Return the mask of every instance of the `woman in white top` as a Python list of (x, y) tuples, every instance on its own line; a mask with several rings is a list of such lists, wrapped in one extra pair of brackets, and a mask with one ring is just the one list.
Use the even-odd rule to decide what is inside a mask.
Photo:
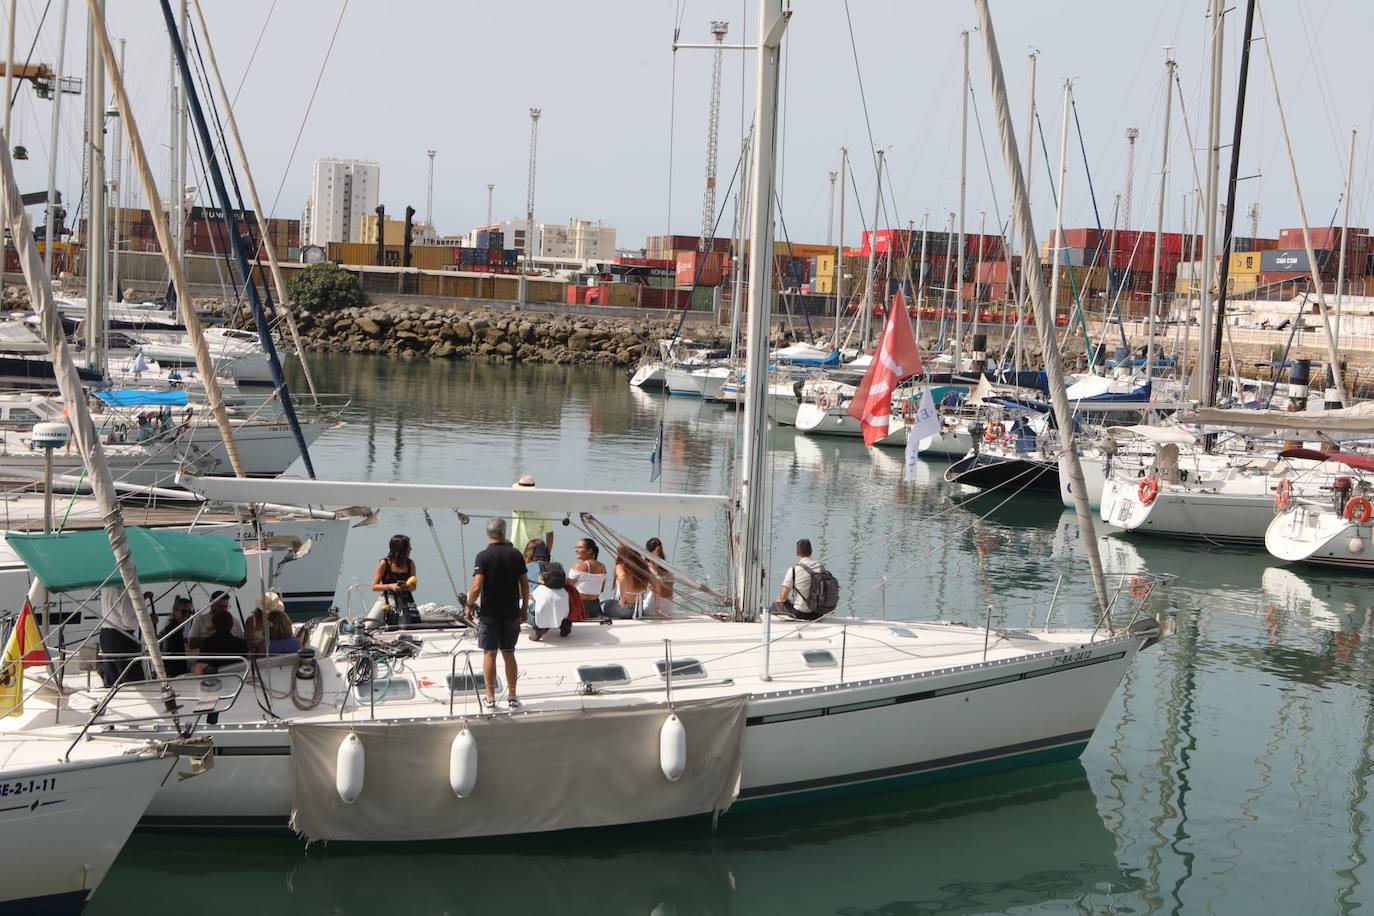
[(592, 539), (584, 538), (576, 541), (575, 548), (577, 559), (567, 575), (567, 580), (573, 584), (580, 596), (588, 619), (602, 617), (601, 597), (603, 593), (607, 575), (606, 567), (598, 561), (599, 549)]

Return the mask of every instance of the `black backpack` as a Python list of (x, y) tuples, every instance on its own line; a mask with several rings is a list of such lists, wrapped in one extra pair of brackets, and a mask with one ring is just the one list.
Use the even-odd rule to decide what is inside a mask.
[(549, 561), (542, 564), (541, 583), (551, 589), (564, 589), (566, 582), (566, 573), (561, 563), (554, 561)]
[(810, 579), (809, 594), (803, 596), (808, 609), (817, 616), (829, 613), (836, 609), (839, 601), (840, 585), (835, 576), (829, 571), (823, 568), (819, 571), (810, 571)]

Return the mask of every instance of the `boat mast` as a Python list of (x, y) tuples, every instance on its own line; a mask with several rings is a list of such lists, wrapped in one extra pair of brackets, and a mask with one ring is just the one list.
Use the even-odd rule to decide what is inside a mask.
[(1348, 242), (1350, 201), (1356, 139), (1356, 130), (1352, 129), (1351, 134), (1349, 155), (1343, 199), (1343, 212), (1338, 263), (1334, 327), (1334, 336), (1337, 348), (1339, 350), (1342, 309), (1345, 282)]
[[(55, 64), (51, 119), (48, 170), (48, 194), (46, 216), (44, 255), (45, 272), (50, 279), (53, 275), (54, 249), (57, 238), (55, 234), (57, 205), (56, 196), (56, 174), (59, 144), (61, 103), (68, 15), (70, 0), (62, 0), (59, 14), (58, 39)], [(71, 270), (69, 258), (66, 267)]]
[(1215, 401), (1215, 391), (1210, 382), (1213, 376), (1211, 335), (1212, 293), (1215, 276), (1215, 249), (1218, 181), (1219, 177), (1219, 141), (1225, 5), (1224, 0), (1212, 0), (1211, 82), (1209, 101), (1208, 134), (1204, 180), (1202, 260), (1199, 318), (1199, 348), (1197, 380), (1197, 397), (1204, 406), (1212, 406)]
[(105, 69), (100, 63), (96, 32), (104, 29), (104, 0), (88, 3), (90, 9), (88, 29), (88, 67), (86, 89), (87, 118), (89, 125), (88, 143), (86, 148), (88, 185), (86, 191), (88, 201), (86, 227), (86, 363), (88, 368), (105, 372), (106, 344), (103, 336), (105, 304), (107, 294), (105, 260), (107, 247), (106, 240), (105, 132), (104, 123)]
[[(756, 111), (751, 169), (749, 289), (740, 502), (736, 557), (739, 604), (735, 609), (736, 618), (754, 620), (764, 608), (762, 600), (768, 563), (764, 551), (766, 479), (768, 350), (773, 260), (772, 256), (773, 175), (776, 152), (777, 97), (781, 39), (791, 14), (782, 10), (782, 0), (759, 0)], [(765, 678), (768, 670), (767, 653), (770, 615), (764, 612)]]
[[(1062, 252), (1066, 251), (1063, 221), (1063, 210), (1066, 193), (1068, 123), (1073, 85), (1069, 79), (1065, 79), (1063, 89), (1061, 131), (1059, 155), (1058, 185), (1056, 197), (1055, 233), (1051, 251), (1051, 275), (1049, 296), (1052, 314), (1057, 315), (1059, 298)], [(1027, 262), (1023, 261), (1023, 277), (1029, 269)], [(1025, 240), (1022, 244), (1025, 250)]]
[(843, 260), (845, 220), (845, 208), (847, 165), (847, 147), (842, 146), (840, 150), (841, 154), (839, 182), (839, 217), (836, 241), (835, 272), (835, 322), (834, 345), (838, 352), (841, 345), (840, 333), (843, 305), (844, 267)]
[(864, 349), (868, 346), (870, 338), (872, 310), (875, 299), (874, 290), (876, 271), (876, 259), (878, 240), (879, 214), (881, 207), (881, 192), (884, 151), (879, 148), (876, 152), (877, 177), (875, 196), (875, 203), (870, 240), (865, 294), (863, 300), (863, 312), (861, 323), (860, 350)]
[[(1033, 50), (1029, 55), (1029, 100), (1026, 139), (1026, 155), (1024, 169), (1028, 199), (1033, 185), (1036, 121), (1036, 88), (1038, 52)], [(1017, 297), (1017, 316), (1013, 331), (1014, 340), (1013, 355), (1013, 371), (1019, 374), (1022, 364), (1022, 336), (1028, 290), (1025, 272), (1029, 266), (1023, 263)], [(1006, 342), (1002, 341), (1004, 354)], [(1008, 258), (1010, 271), (1011, 259)], [(1010, 289), (1010, 273), (1008, 287)]]
[(115, 67), (114, 53), (101, 20), (97, 23), (95, 5), (102, 0), (87, 0), (93, 23), (100, 26), (93, 29), (93, 54), (102, 56), (111, 73), (116, 104), (129, 138), (131, 162), (138, 173), (152, 219), (153, 228), (166, 262), (183, 323), (186, 327), (208, 403), (220, 433), (231, 468), (236, 477), (246, 477), (220, 390), (214, 364), (204, 337), (199, 318), (195, 311), (180, 259), (176, 256), (150, 164), (147, 158), (124, 84)]
[(924, 211), (923, 216), (920, 255), (920, 265), (916, 274), (916, 307), (917, 311), (915, 335), (919, 350), (923, 303), (923, 298), (926, 276), (928, 225), (929, 211)]
[(969, 74), (969, 34), (966, 30), (961, 32), (962, 58), (961, 86), (962, 92), (958, 216), (957, 265), (955, 283), (955, 325), (952, 354), (951, 373), (951, 383), (958, 375), (961, 368), (961, 355), (963, 324), (963, 289), (965, 273), (965, 250), (966, 246), (965, 227), (968, 126), (968, 101), (970, 93)]
[[(1066, 454), (1070, 482), (1084, 545), (1086, 549), (1101, 610), (1104, 615), (1109, 607), (1096, 535), (1082, 470), (1073, 440), (1073, 418), (1067, 396), (1055, 332), (1053, 310), (1046, 305), (1044, 283), (1039, 271), (1028, 271), (1032, 303), (1041, 342), (1054, 412)], [(974, 0), (987, 55), (999, 135), (1012, 190), (1012, 212), (1023, 249), (1023, 264), (1033, 263), (1037, 258), (1035, 232), (1011, 118), (1005, 82), (987, 0)]]
[(1327, 387), (1335, 389), (1341, 407), (1350, 406), (1340, 367), (1339, 353), (1333, 331), (1319, 272), (1292, 146), (1276, 73), (1267, 28), (1262, 7), (1258, 11), (1261, 28), (1265, 37), (1264, 46), (1276, 99), (1281, 129), (1285, 142), (1285, 146), (1303, 233), (1305, 251), (1325, 333), (1332, 377)]
[[(123, 301), (120, 256), (120, 239), (123, 227), (124, 203), (124, 181), (122, 173), (122, 153), (124, 132), (122, 126), (115, 128), (110, 186), (115, 205), (112, 223), (113, 230), (110, 242), (111, 275), (110, 288), (113, 292), (114, 301)], [(118, 66), (121, 80), (125, 71), (125, 57), (126, 43), (125, 39), (119, 39)]]
[(749, 180), (749, 165), (752, 143), (753, 125), (745, 136), (741, 153), (744, 172), (740, 190), (736, 193), (736, 212), (734, 244), (734, 262), (731, 319), (730, 346), (731, 363), (734, 364), (740, 349), (740, 335), (741, 307), (743, 299), (743, 263), (745, 223), (750, 191)]
[[(267, 315), (248, 261), (243, 238), (238, 231), (242, 206), (236, 207), (226, 188), (217, 153), (199, 97), (195, 90), (186, 49), (177, 42), (173, 41), (191, 118), (198, 135), (201, 152), (205, 160), (205, 170), (209, 175), (222, 212), (230, 247), (255, 320), (260, 344), (267, 357), (273, 380), (274, 391), (293, 436), (309, 477), (315, 478), (313, 465), (273, 341)], [(169, 0), (161, 0), (160, 5), (168, 34), (173, 37), (177, 32)]]
[(1167, 179), (1169, 167), (1171, 101), (1174, 69), (1176, 65), (1171, 53), (1172, 48), (1166, 48), (1165, 77), (1164, 87), (1165, 101), (1163, 120), (1163, 135), (1161, 151), (1161, 169), (1159, 181), (1156, 228), (1154, 238), (1154, 252), (1147, 326), (1146, 381), (1150, 382), (1153, 378), (1156, 317), (1160, 295), (1159, 288), (1161, 265), (1161, 251), (1163, 227), (1165, 218)]
[[(54, 301), (51, 279), (45, 274), (13, 170), (10, 138), (6, 135), (0, 155), (0, 188), (5, 216), (11, 231), (32, 304), (50, 353), (56, 380), (76, 445), (87, 467), (89, 482), (103, 521), (125, 596), (134, 609), (142, 639), (157, 678), (165, 681), (167, 675), (158, 644), (158, 638), (146, 605), (127, 538), (113, 478), (106, 460), (98, 432), (92, 420), (80, 377), (74, 363)], [(98, 0), (89, 0), (93, 22), (100, 23)]]
[[(1255, 0), (1248, 0), (1243, 30), (1240, 65), (1227, 188), (1227, 197), (1218, 276), (1218, 285), (1214, 338), (1212, 342), (1211, 375), (1206, 379), (1214, 400), (1218, 380), (1222, 341), (1225, 330), (1225, 317), (1230, 258), (1234, 243), (1232, 237), (1234, 229), (1236, 195), (1251, 42), (1253, 31)], [(1238, 375), (1239, 369), (1232, 354), (1233, 373)]]
[[(219, 69), (208, 29), (199, 0), (194, 0), (196, 15), (204, 41), (206, 57), (215, 80), (228, 128), (241, 164), (250, 202), (254, 209), (260, 236), (268, 258), (269, 269), (279, 302), (285, 314), (288, 327), (312, 400), (318, 405), (318, 396), (305, 355), (305, 351), (294, 315), (287, 300), (287, 288), (267, 223), (267, 216), (260, 200), (247, 155), (239, 132), (232, 102), (229, 97)], [(184, 0), (181, 13), (186, 13)], [(712, 192), (712, 208), (714, 208), (714, 197)]]

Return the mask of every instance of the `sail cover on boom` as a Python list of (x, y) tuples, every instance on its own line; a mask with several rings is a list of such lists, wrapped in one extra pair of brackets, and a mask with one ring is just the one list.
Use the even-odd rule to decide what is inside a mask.
[[(237, 587), (242, 586), (247, 578), (246, 562), (241, 546), (231, 538), (220, 535), (202, 534), (128, 527), (125, 531), (141, 583), (190, 581)], [(30, 570), (50, 591), (63, 592), (120, 584), (113, 553), (104, 529), (48, 534), (6, 533), (5, 540)]]

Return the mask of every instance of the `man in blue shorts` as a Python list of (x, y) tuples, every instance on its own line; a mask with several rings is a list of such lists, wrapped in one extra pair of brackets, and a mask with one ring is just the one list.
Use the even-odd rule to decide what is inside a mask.
[(488, 520), (485, 529), (490, 543), (476, 556), (473, 579), (467, 598), (468, 616), (472, 616), (474, 606), (478, 607), (478, 646), (483, 652), (483, 668), (486, 691), (486, 708), (495, 709), (496, 655), (499, 650), (503, 656), (507, 687), (507, 703), (512, 710), (521, 708), (516, 691), (518, 672), (514, 651), (520, 632), (520, 623), (529, 607), (530, 593), (526, 564), (521, 553), (506, 540), (506, 520), (497, 516)]

